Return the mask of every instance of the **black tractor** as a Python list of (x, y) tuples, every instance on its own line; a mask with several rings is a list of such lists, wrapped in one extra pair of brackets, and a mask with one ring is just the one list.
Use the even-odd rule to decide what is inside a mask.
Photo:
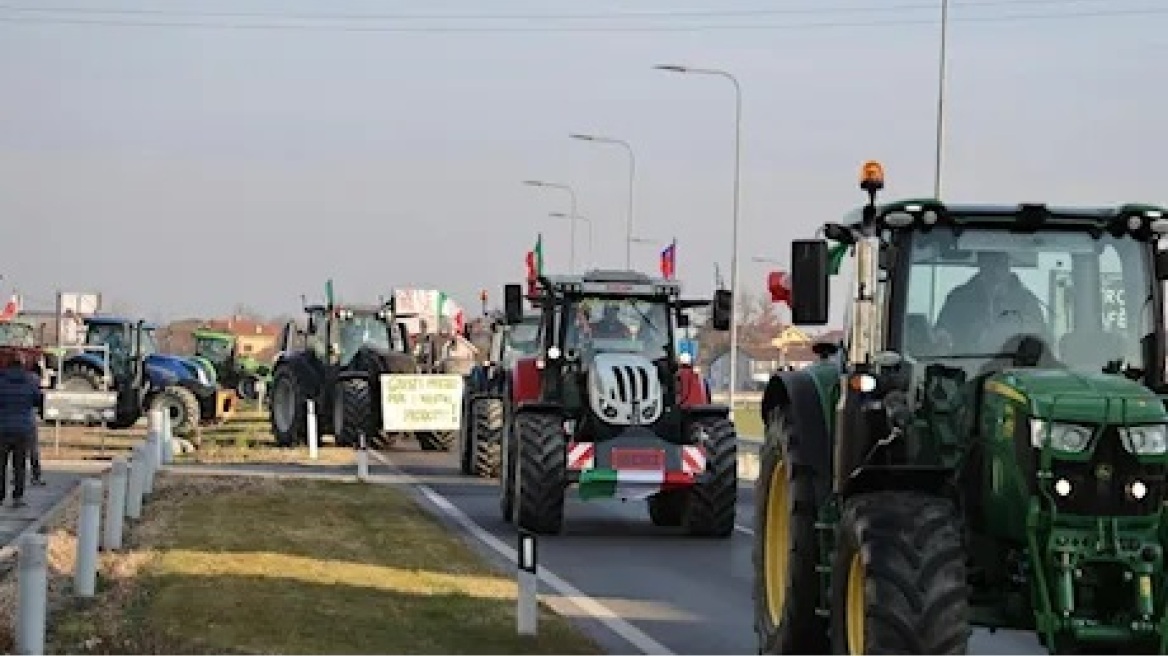
[[(359, 435), (364, 434), (370, 447), (382, 447), (391, 445), (396, 436), (387, 434), (382, 430), (381, 375), (395, 373), (418, 374), (418, 363), (408, 352), (405, 326), (397, 321), (392, 302), (376, 305), (337, 305), (330, 299), (326, 305), (306, 306), (307, 327), (302, 333), (292, 321), (284, 327), (279, 346), (280, 351), (274, 366), (270, 411), (272, 429), (280, 446), (304, 444), (307, 440), (307, 401), (312, 400), (316, 408), (318, 435), (334, 435), (337, 446), (357, 446)], [(418, 433), (417, 439), (424, 450), (446, 450), (435, 435)]]
[(509, 326), (502, 315), (493, 317), (490, 323), (491, 336), (486, 360), (473, 367), (467, 376), (464, 389), (462, 430), (460, 434), (460, 469), (463, 474), (490, 478), (497, 477), (501, 464), (501, 443), (506, 407), (510, 400), (509, 388), (511, 368), (517, 358), (536, 354), (539, 349), (539, 337), (540, 314), (528, 314), (518, 323)]

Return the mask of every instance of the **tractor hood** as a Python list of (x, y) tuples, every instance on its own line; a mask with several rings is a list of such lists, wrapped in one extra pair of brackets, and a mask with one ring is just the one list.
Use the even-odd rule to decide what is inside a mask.
[(986, 382), (986, 391), (1029, 405), (1031, 413), (1035, 416), (1053, 421), (1092, 423), (1104, 422), (1115, 425), (1168, 422), (1168, 413), (1159, 397), (1141, 383), (1116, 375), (1099, 373), (1095, 374), (1058, 370), (1012, 369), (993, 376)]
[(165, 381), (164, 385), (171, 384), (180, 380), (193, 378), (205, 385), (212, 384), (204, 370), (189, 359), (181, 356), (158, 354), (151, 354), (146, 359), (146, 365), (151, 381), (161, 382)]

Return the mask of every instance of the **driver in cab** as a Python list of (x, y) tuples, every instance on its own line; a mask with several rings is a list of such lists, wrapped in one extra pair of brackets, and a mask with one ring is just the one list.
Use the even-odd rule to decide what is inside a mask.
[(630, 328), (620, 318), (620, 307), (614, 303), (604, 305), (602, 318), (591, 326), (591, 332), (593, 337), (605, 339), (632, 339)]
[(1005, 343), (1015, 336), (1029, 334), (1047, 339), (1047, 329), (1041, 302), (1010, 269), (1008, 254), (1004, 252), (984, 251), (978, 253), (978, 272), (963, 284), (955, 288), (947, 295), (936, 323), (936, 333), (945, 350), (970, 354), (995, 353), (1001, 351)]

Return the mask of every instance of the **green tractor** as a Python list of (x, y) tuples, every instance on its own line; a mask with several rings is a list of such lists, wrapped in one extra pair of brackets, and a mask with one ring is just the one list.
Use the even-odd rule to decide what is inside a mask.
[(199, 328), (192, 333), (196, 343), (194, 359), (211, 370), (220, 385), (227, 388), (233, 388), (241, 398), (251, 401), (258, 399), (259, 382), (263, 382), (266, 388), (270, 389), (272, 367), (249, 355), (240, 353), (239, 342), (236, 336), (229, 332), (207, 328)]
[(870, 161), (861, 179), (869, 201), (844, 223), (824, 225), (822, 239), (793, 242), (789, 299), (794, 324), (825, 325), (829, 317), (829, 281), (850, 250), (855, 268), (849, 289), (845, 337), (828, 357), (801, 370), (777, 373), (768, 383), (761, 406), (767, 437), (761, 453), (754, 546), (754, 618), (760, 653), (844, 653), (965, 654), (973, 626), (1033, 631), (1051, 653), (1168, 653), (1168, 583), (1163, 562), (1168, 529), (1164, 510), (1168, 449), (1162, 280), (1168, 279), (1168, 254), (1160, 245), (1168, 230), (1168, 210), (1140, 205), (1105, 208), (1063, 208), (1040, 205), (947, 205), (933, 199), (877, 204), (884, 171)]

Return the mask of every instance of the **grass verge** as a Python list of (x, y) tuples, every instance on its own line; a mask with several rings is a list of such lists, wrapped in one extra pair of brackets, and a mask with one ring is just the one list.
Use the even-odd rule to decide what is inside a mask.
[(501, 576), (398, 490), (385, 486), (313, 481), (207, 477), (161, 474), (143, 520), (131, 529), (125, 553), (102, 556), (102, 580), (96, 600), (83, 607), (67, 604), (54, 611), (49, 653), (287, 653), (511, 653), (595, 654), (604, 652), (560, 617), (543, 607), (539, 637), (525, 639), (515, 634), (515, 580)]

